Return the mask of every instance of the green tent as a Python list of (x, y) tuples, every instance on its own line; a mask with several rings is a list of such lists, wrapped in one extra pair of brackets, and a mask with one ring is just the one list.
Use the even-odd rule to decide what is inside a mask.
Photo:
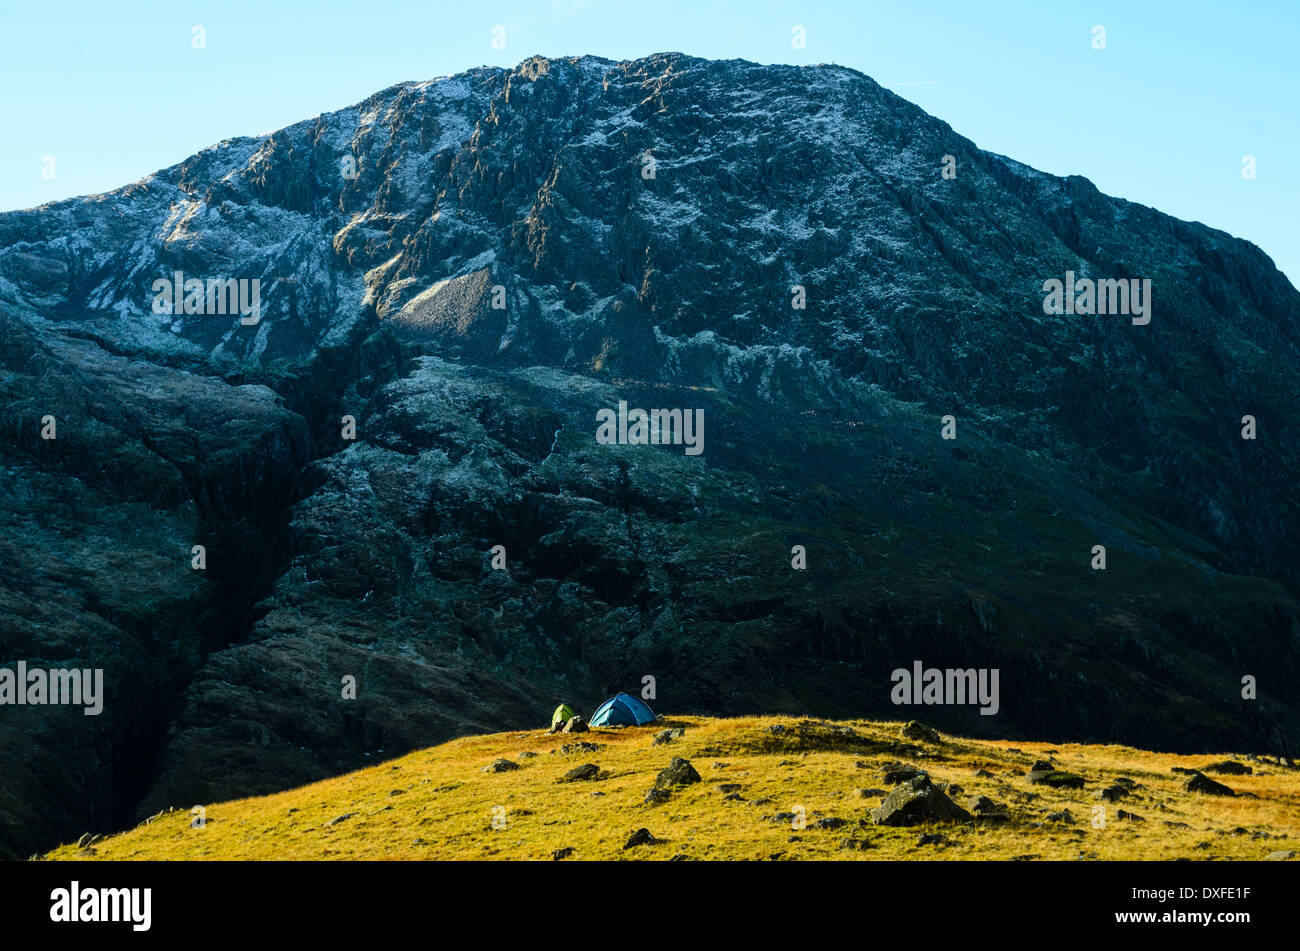
[(566, 704), (562, 704), (557, 707), (553, 714), (551, 724), (553, 729), (558, 724), (562, 724), (566, 722), (574, 716), (572, 709)]

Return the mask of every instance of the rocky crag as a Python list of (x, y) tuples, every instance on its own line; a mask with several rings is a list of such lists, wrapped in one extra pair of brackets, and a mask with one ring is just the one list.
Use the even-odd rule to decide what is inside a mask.
[[(1300, 528), (1295, 517), (1300, 294), (1254, 245), (980, 150), (944, 124), (849, 68), (764, 66), (665, 54), (640, 60), (542, 59), (390, 88), (357, 105), (262, 137), (229, 140), (117, 192), (0, 215), (0, 512), (0, 662), (104, 668), (107, 698), (98, 718), (69, 707), (0, 707), (0, 855), (20, 856), (88, 830), (108, 831), (163, 809), (283, 789), (458, 735), (541, 723), (561, 698), (583, 707), (654, 676), (660, 708), (706, 714), (777, 712), (846, 717), (911, 715), (969, 735), (1108, 741), (1182, 752), (1216, 749), (1294, 755), (1300, 730)], [(1000, 708), (892, 706), (890, 672), (913, 664), (1000, 670)], [(596, 413), (619, 405), (704, 411), (704, 450), (597, 442)], [(1150, 279), (1152, 319), (1044, 313), (1044, 280)], [(260, 282), (257, 315), (159, 312), (156, 284), (175, 276)], [(1091, 568), (1093, 546), (1106, 546), (1106, 570)]]

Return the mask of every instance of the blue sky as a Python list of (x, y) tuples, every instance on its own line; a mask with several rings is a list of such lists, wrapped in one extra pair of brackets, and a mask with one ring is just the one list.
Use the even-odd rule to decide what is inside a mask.
[[(1103, 191), (1219, 228), (1259, 244), (1295, 284), (1300, 284), (1300, 183), (1291, 164), (1300, 156), (1300, 1), (1288, 0), (1230, 4), (1202, 2), (889, 2), (727, 2), (723, 0), (548, 0), (456, 3), (367, 0), (70, 3), (0, 0), (0, 129), (0, 209), (14, 209), (125, 185), (229, 136), (262, 133), (347, 105), (396, 82), (432, 78), (480, 65), (510, 66), (531, 55), (594, 54), (619, 59), (672, 50), (708, 57), (805, 64), (831, 61), (858, 69), (946, 121), (980, 146), (1056, 174), (1084, 174)], [(790, 46), (795, 24), (806, 28), (806, 50)], [(1241, 177), (1245, 155), (1255, 156), (1256, 179)], [(505, 50), (492, 48), (492, 29), (505, 27)], [(1105, 27), (1105, 50), (1093, 49), (1094, 26)], [(205, 29), (206, 49), (192, 48), (195, 25)]]

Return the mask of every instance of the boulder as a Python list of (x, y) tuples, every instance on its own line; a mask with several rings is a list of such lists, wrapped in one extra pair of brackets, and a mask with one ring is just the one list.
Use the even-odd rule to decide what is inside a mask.
[(647, 828), (642, 827), (635, 831), (624, 844), (623, 849), (628, 849), (642, 845), (652, 845), (658, 843), (660, 840), (653, 836)]
[(935, 744), (942, 742), (940, 734), (932, 728), (918, 721), (913, 720), (908, 722), (902, 727), (901, 734), (904, 738)]
[(499, 773), (517, 770), (521, 768), (517, 763), (505, 758), (498, 758), (488, 765), (484, 767), (482, 771), (486, 773)]
[(565, 744), (552, 751), (552, 755), (567, 755), (573, 753), (593, 753), (603, 749), (603, 745), (584, 741), (573, 743)]
[(688, 761), (680, 757), (674, 757), (668, 766), (657, 775), (654, 786), (661, 787), (679, 785), (685, 785), (700, 782), (701, 776)]
[(566, 722), (563, 729), (564, 733), (576, 734), (577, 733), (588, 732), (589, 728), (581, 716), (575, 715)]
[(1006, 808), (986, 796), (981, 795), (970, 798), (967, 803), (968, 810), (978, 819), (991, 820), (998, 820), (1007, 818)]
[(1053, 765), (1048, 762), (1039, 760), (1034, 765), (1026, 777), (1031, 784), (1042, 784), (1054, 788), (1082, 788), (1085, 784), (1083, 777), (1056, 769)]
[(891, 762), (884, 765), (881, 772), (883, 782), (887, 785), (895, 786), (899, 784), (921, 776), (929, 776), (926, 772), (915, 766), (896, 762)]
[(600, 773), (600, 767), (596, 764), (588, 763), (576, 767), (568, 771), (559, 781), (564, 782), (585, 781), (597, 779)]
[(896, 787), (879, 806), (871, 811), (871, 818), (876, 824), (892, 826), (904, 826), (929, 821), (969, 821), (972, 817), (931, 782), (927, 775), (914, 778)]
[(1208, 795), (1225, 796), (1235, 796), (1234, 790), (1213, 780), (1201, 773), (1195, 772), (1186, 782), (1183, 787), (1186, 791)]

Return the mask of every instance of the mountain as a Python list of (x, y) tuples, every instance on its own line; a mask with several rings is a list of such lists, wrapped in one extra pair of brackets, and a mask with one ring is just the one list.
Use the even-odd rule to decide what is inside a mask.
[(722, 720), (682, 717), (651, 725), (581, 734), (501, 733), (469, 737), (276, 795), (207, 805), (202, 811), (164, 810), (118, 836), (85, 835), (45, 856), (57, 860), (611, 860), (615, 859), (812, 860), (1287, 860), (1300, 854), (1297, 771), (1273, 762), (1180, 757), (1115, 746), (1024, 744), (941, 737), (910, 739), (894, 723), (751, 717)]
[[(282, 790), (459, 735), (533, 725), (564, 699), (584, 712), (613, 691), (653, 683), (660, 712), (894, 716), (892, 670), (924, 666), (999, 670), (997, 714), (970, 705), (926, 706), (919, 716), (971, 736), (1122, 743), (1182, 752), (1230, 749), (1294, 756), (1300, 739), (1300, 532), (1295, 503), (1300, 294), (1254, 245), (980, 150), (944, 124), (849, 68), (768, 66), (664, 54), (638, 60), (542, 59), (390, 88), (355, 106), (260, 137), (229, 140), (119, 191), (0, 215), (0, 512), (0, 664), (105, 669), (104, 712), (49, 706), (0, 707), (0, 852), (22, 856), (84, 830), (119, 828), (162, 808)], [(1045, 312), (1045, 281), (1150, 280), (1149, 318)], [(620, 404), (703, 418), (703, 446), (606, 444), (597, 420)]]

